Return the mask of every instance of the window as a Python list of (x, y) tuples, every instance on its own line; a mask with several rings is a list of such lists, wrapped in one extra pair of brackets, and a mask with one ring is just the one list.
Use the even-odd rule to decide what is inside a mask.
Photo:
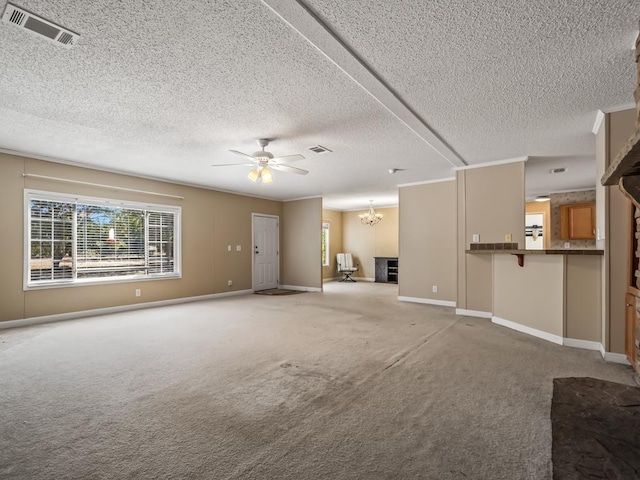
[(322, 266), (330, 266), (329, 253), (329, 223), (322, 223), (322, 238), (321, 242), (322, 260)]
[(68, 195), (26, 190), (25, 195), (26, 231), (25, 288), (35, 287), (149, 278), (180, 277), (180, 207), (155, 205), (94, 198), (85, 198)]

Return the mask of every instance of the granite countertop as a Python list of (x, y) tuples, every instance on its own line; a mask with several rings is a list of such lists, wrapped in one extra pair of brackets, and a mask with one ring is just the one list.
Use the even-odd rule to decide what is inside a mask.
[(545, 255), (603, 255), (605, 250), (595, 249), (557, 249), (537, 250), (515, 249), (472, 249), (470, 250), (466, 250), (466, 253), (473, 254), (511, 254), (518, 255), (522, 254)]

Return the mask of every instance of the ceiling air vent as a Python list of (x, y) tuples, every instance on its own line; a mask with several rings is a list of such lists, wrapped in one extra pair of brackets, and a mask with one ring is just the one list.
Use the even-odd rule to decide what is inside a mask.
[(309, 150), (319, 154), (328, 153), (333, 152), (327, 148), (320, 145), (315, 145), (317, 146), (309, 147)]
[(549, 173), (551, 174), (555, 174), (562, 173), (566, 172), (567, 168), (565, 167), (560, 167), (562, 168), (558, 168), (550, 169)]
[(68, 48), (76, 44), (80, 36), (72, 31), (48, 21), (12, 4), (7, 4), (5, 11), (2, 18), (3, 22), (11, 24), (26, 30), (41, 37), (43, 37), (50, 41)]

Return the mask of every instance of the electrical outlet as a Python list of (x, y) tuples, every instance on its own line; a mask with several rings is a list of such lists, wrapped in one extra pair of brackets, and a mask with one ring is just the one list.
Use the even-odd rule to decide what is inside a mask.
[(233, 285), (233, 281), (232, 280), (228, 280), (228, 286), (232, 286)]
[(566, 249), (570, 248), (570, 242), (565, 242), (564, 244), (564, 248), (568, 248)]
[(232, 251), (232, 247), (233, 246), (229, 245), (227, 247), (228, 252), (231, 252)]
[(472, 242), (475, 243), (479, 243), (480, 241), (480, 235), (478, 234), (473, 234), (472, 237)]
[(505, 242), (510, 242), (508, 243), (512, 242), (512, 234), (505, 234)]
[(135, 295), (136, 297), (140, 297), (141, 295), (141, 289), (136, 289), (135, 291)]
[(432, 287), (432, 291), (433, 293), (437, 293), (438, 292), (438, 288), (437, 285), (433, 285)]
[(239, 252), (241, 251), (241, 245), (236, 245), (236, 251)]

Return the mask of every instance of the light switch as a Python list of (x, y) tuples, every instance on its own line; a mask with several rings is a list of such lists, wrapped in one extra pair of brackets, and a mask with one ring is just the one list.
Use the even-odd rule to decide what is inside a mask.
[(241, 245), (236, 245), (236, 251), (239, 252), (241, 251)]
[(232, 247), (233, 246), (229, 245), (228, 244), (227, 249), (230, 253), (232, 249)]

